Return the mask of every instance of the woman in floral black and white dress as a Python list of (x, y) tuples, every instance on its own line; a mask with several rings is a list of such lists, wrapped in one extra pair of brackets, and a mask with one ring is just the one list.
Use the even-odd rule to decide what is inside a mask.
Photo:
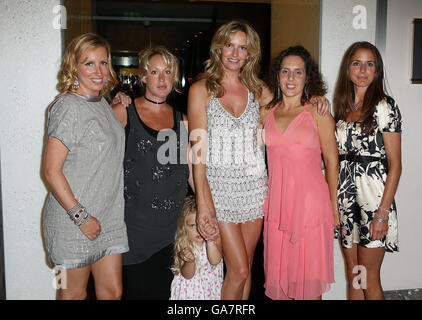
[[(382, 59), (376, 47), (367, 42), (356, 42), (347, 49), (341, 64), (334, 97), (334, 115), (336, 122), (336, 133), (339, 155), (339, 167), (338, 202), (341, 227), (341, 243), (346, 262), (349, 299), (384, 299), (380, 278), (380, 270), (385, 251), (392, 252), (398, 251), (397, 218), (396, 205), (394, 199), (401, 173), (401, 114), (395, 101), (385, 93), (383, 78), (384, 74)], [(360, 285), (353, 281), (360, 271)]]

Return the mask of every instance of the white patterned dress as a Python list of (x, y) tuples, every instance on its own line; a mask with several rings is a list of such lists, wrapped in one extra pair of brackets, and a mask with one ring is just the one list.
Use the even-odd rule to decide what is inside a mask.
[(206, 246), (206, 242), (204, 241), (200, 249), (199, 256), (199, 261), (196, 265), (195, 275), (190, 279), (185, 279), (181, 273), (174, 276), (171, 286), (171, 295), (170, 300), (221, 300), (221, 291), (224, 278), (223, 271), (223, 258), (217, 266), (212, 266), (208, 260)]
[(206, 173), (216, 211), (218, 221), (237, 223), (242, 223), (260, 218), (264, 215), (262, 208), (265, 200), (267, 188), (267, 173), (265, 163), (264, 154), (258, 144), (258, 127), (260, 118), (259, 109), (259, 103), (255, 101), (252, 93), (248, 91), (248, 100), (244, 111), (239, 117), (235, 117), (223, 108), (218, 99), (212, 96), (207, 109), (207, 119), (208, 147), (206, 169)]
[(382, 160), (366, 163), (344, 160), (339, 163), (338, 199), (339, 213), (341, 228), (341, 239), (343, 248), (352, 248), (354, 243), (367, 248), (385, 247), (385, 251), (392, 252), (398, 251), (398, 236), (397, 213), (395, 201), (391, 205), (388, 224), (389, 228), (386, 237), (381, 240), (370, 240), (370, 223), (377, 211), (382, 198), (387, 177), (387, 169), (385, 165), (386, 155), (382, 134), (384, 132), (401, 132), (401, 116), (398, 106), (391, 97), (385, 97), (376, 107), (374, 114), (374, 132), (371, 136), (362, 134), (361, 122), (347, 122), (340, 119), (336, 124), (336, 135), (339, 155), (349, 154), (368, 157), (375, 157)]

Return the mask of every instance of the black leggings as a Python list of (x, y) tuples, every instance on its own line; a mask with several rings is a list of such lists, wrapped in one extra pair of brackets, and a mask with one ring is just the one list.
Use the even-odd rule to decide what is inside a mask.
[(170, 297), (170, 291), (171, 283), (173, 279), (173, 275), (170, 269), (173, 258), (173, 244), (171, 244), (156, 253), (147, 260), (139, 264), (123, 266), (123, 275), (122, 279), (123, 283), (123, 291), (122, 300), (168, 300)]

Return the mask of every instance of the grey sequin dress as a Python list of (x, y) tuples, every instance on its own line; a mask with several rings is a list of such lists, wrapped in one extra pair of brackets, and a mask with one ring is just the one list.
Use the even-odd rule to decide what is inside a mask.
[(254, 95), (248, 91), (248, 100), (244, 112), (237, 118), (230, 114), (221, 104), (217, 98), (211, 97), (207, 111), (208, 150), (207, 154), (206, 173), (216, 211), (217, 220), (226, 222), (242, 223), (264, 217), (262, 209), (265, 200), (267, 188), (267, 174), (263, 152), (258, 145), (258, 127), (260, 118), (258, 101), (254, 101)]
[(129, 251), (124, 214), (123, 179), (123, 162), (125, 143), (124, 129), (105, 99), (91, 96), (74, 94), (65, 94), (50, 106), (48, 114), (48, 128), (47, 139), (53, 137), (61, 141), (69, 150), (62, 170), (77, 200), (84, 206), (91, 215), (98, 219), (101, 225), (101, 233), (96, 240), (90, 241), (70, 219), (65, 210), (55, 198), (52, 192), (49, 192), (43, 216), (43, 232), (49, 260), (52, 265), (67, 269), (81, 268), (92, 264), (106, 256)]

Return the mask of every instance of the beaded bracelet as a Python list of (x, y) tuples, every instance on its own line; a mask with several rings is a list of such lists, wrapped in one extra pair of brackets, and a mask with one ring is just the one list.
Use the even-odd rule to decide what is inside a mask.
[(390, 210), (388, 210), (380, 206), (378, 208), (385, 212), (390, 213)]
[(388, 217), (385, 219), (380, 218), (377, 213), (375, 213), (374, 218), (380, 222), (383, 223), (387, 223), (389, 219), (388, 218)]
[(73, 216), (74, 213), (80, 209), (84, 207), (78, 202), (77, 203), (73, 208), (71, 208), (68, 212), (67, 210), (67, 214), (70, 216)]
[(83, 225), (88, 222), (91, 216), (86, 210), (87, 209), (83, 208), (78, 213), (81, 217), (84, 212), (85, 214), (85, 215), (77, 221), (74, 221), (77, 226), (80, 227), (82, 225)]
[[(67, 212), (70, 218), (75, 224), (78, 227), (88, 222), (89, 218), (91, 217), (89, 213), (87, 212), (85, 207), (84, 207), (78, 202), (73, 208), (68, 211)], [(85, 213), (85, 215), (82, 214)]]

